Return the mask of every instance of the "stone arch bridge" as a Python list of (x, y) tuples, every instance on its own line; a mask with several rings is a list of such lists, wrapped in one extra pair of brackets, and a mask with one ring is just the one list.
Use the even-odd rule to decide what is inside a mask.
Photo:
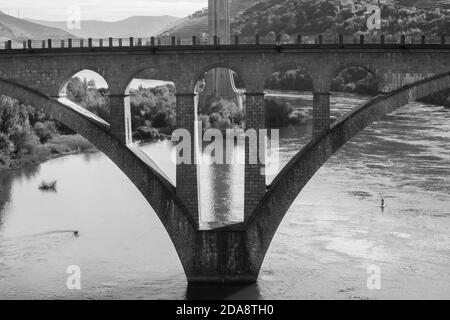
[[(450, 45), (361, 44), (343, 45), (326, 44), (312, 45), (240, 45), (93, 47), (90, 42), (89, 47), (73, 48), (12, 49), (0, 50), (0, 93), (16, 98), (23, 103), (35, 106), (89, 140), (111, 159), (128, 177), (145, 197), (158, 215), (174, 244), (189, 282), (255, 282), (267, 251), (278, 227), (293, 201), (317, 170), (346, 142), (370, 124), (381, 119), (395, 109), (419, 98), (450, 88)], [(143, 153), (131, 143), (131, 128), (129, 99), (127, 95), (130, 81), (135, 78), (150, 78), (174, 82), (177, 90), (177, 126), (193, 132), (195, 116), (195, 85), (204, 73), (215, 67), (224, 67), (236, 71), (245, 82), (247, 99), (246, 128), (264, 128), (264, 83), (274, 72), (302, 68), (311, 79), (314, 89), (313, 117), (314, 139), (290, 161), (269, 186), (265, 185), (265, 177), (260, 174), (260, 165), (245, 164), (245, 219), (243, 223), (212, 230), (199, 230), (197, 175), (195, 165), (178, 165), (176, 185)], [(372, 71), (380, 81), (380, 95), (333, 123), (330, 119), (330, 89), (332, 80), (342, 69), (356, 66)], [(109, 123), (60, 101), (60, 91), (73, 75), (84, 69), (94, 70), (104, 78), (109, 85), (111, 118)]]

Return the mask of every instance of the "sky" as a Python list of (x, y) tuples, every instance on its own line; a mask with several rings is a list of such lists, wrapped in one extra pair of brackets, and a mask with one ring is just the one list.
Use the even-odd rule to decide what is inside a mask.
[(74, 9), (79, 8), (81, 15), (81, 20), (93, 20), (114, 21), (137, 15), (151, 16), (168, 15), (179, 17), (183, 17), (208, 6), (208, 0), (16, 0), (12, 1), (6, 0), (0, 0), (0, 10), (6, 13), (17, 17), (42, 20), (61, 21), (66, 21), (75, 12)]

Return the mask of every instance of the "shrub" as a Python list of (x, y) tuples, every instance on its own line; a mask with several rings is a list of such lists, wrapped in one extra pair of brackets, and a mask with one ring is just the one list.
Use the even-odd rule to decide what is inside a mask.
[(38, 136), (41, 143), (44, 144), (54, 136), (57, 132), (55, 123), (51, 121), (47, 121), (43, 122), (37, 122), (34, 126), (34, 130), (37, 136)]

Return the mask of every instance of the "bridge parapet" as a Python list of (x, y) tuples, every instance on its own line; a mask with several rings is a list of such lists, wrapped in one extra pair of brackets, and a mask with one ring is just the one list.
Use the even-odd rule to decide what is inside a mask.
[(67, 39), (26, 40), (14, 41), (11, 40), (0, 42), (0, 51), (20, 50), (85, 49), (132, 48), (138, 48), (149, 47), (155, 49), (159, 47), (171, 47), (188, 46), (193, 47), (216, 46), (242, 46), (255, 45), (259, 46), (268, 45), (273, 45), (280, 47), (288, 45), (307, 46), (335, 46), (339, 47), (352, 46), (369, 46), (389, 47), (432, 46), (437, 45), (446, 46), (450, 46), (450, 36), (443, 35), (439, 36), (397, 36), (385, 35), (361, 36), (327, 35), (309, 36), (295, 35), (262, 36), (258, 35), (250, 36), (233, 36), (224, 40), (217, 36), (214, 36), (214, 41), (208, 42), (208, 38), (205, 39), (198, 35), (193, 34), (191, 38), (179, 38), (172, 36), (166, 36), (157, 38), (153, 37), (105, 38), (91, 38), (85, 39), (81, 38)]

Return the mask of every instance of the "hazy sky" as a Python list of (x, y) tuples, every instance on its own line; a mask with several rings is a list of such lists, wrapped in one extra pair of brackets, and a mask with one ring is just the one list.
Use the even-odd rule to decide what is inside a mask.
[(69, 10), (71, 6), (78, 6), (81, 11), (81, 20), (87, 20), (92, 19), (110, 21), (123, 19), (135, 15), (170, 15), (180, 17), (186, 16), (201, 8), (207, 7), (208, 0), (15, 0), (11, 1), (5, 0), (0, 0), (0, 10), (6, 13), (23, 18), (28, 18), (46, 20), (52, 20), (65, 21), (69, 16)]

